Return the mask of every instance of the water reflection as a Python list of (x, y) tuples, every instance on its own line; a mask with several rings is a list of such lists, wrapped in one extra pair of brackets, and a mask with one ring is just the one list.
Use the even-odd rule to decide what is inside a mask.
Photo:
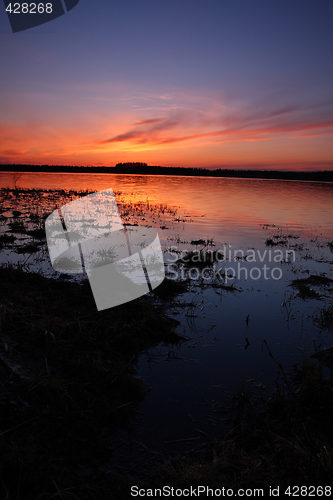
[[(227, 283), (232, 286), (228, 289), (222, 277), (220, 288), (192, 273), (190, 291), (170, 302), (170, 312), (181, 322), (177, 330), (190, 339), (177, 348), (161, 345), (155, 351), (144, 354), (139, 361), (140, 373), (152, 388), (141, 408), (143, 415), (132, 438), (132, 444), (140, 440), (152, 448), (172, 450), (185, 448), (188, 444), (169, 444), (181, 438), (203, 438), (199, 431), (210, 435), (219, 434), (224, 415), (219, 412), (226, 403), (225, 392), (237, 390), (241, 380), (251, 379), (264, 386), (274, 380), (275, 367), (265, 348), (264, 339), (287, 370), (294, 360), (302, 361), (304, 354), (332, 344), (332, 334), (313, 322), (318, 310), (332, 302), (331, 285), (313, 285), (315, 293), (301, 294), (291, 285), (297, 277), (305, 278), (312, 274), (333, 277), (332, 243), (333, 239), (333, 188), (332, 184), (287, 181), (115, 175), (26, 174), (17, 179), (18, 188), (35, 188), (34, 193), (1, 191), (1, 231), (8, 236), (1, 253), (4, 259), (14, 255), (17, 243), (33, 237), (34, 245), (39, 241), (28, 233), (39, 231), (38, 222), (44, 214), (78, 197), (77, 191), (113, 189), (123, 224), (149, 226), (157, 229), (164, 249), (164, 261), (172, 266), (190, 251), (219, 250), (228, 258), (221, 265), (228, 276), (227, 267), (248, 269), (248, 280), (244, 272)], [(281, 279), (269, 279), (250, 274), (251, 269), (272, 263), (282, 271)], [(268, 251), (294, 252), (295, 258), (271, 262)], [(0, 174), (1, 187), (13, 186), (12, 174)], [(245, 256), (252, 250), (257, 261), (251, 262), (238, 253), (233, 260), (234, 250), (243, 250)], [(184, 280), (190, 269), (178, 262), (177, 272), (184, 272)], [(193, 261), (191, 269), (199, 266)], [(233, 257), (227, 257), (230, 248)], [(58, 189), (46, 193), (45, 189)]]
[[(150, 202), (154, 204), (166, 205), (171, 209), (177, 210), (181, 219), (192, 218), (195, 224), (189, 229), (184, 226), (181, 231), (191, 235), (198, 233), (203, 237), (213, 237), (219, 240), (240, 243), (245, 241), (249, 243), (256, 241), (261, 226), (274, 224), (304, 235), (324, 235), (331, 238), (333, 231), (332, 226), (333, 186), (329, 183), (260, 180), (250, 179), (235, 179), (165, 176), (120, 175), (112, 174), (34, 174), (30, 173), (21, 175), (17, 182), (17, 187), (41, 189), (91, 190), (98, 191), (111, 187), (115, 193), (120, 191), (123, 202), (131, 203)], [(1, 173), (0, 178), (0, 187), (13, 187), (14, 178), (12, 173)]]

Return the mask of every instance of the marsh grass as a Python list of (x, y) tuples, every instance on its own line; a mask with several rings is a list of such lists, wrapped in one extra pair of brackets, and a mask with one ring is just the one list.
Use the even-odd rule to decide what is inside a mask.
[[(284, 246), (288, 245), (289, 241), (287, 240), (292, 239), (298, 239), (299, 237), (298, 235), (288, 234), (287, 235), (278, 233), (276, 234), (275, 234), (271, 237), (266, 239), (265, 242), (266, 246), (271, 247), (281, 245), (279, 246)], [(296, 245), (292, 245), (293, 247)]]
[(1, 249), (9, 244), (13, 243), (14, 242), (16, 238), (12, 235), (2, 234), (0, 236), (0, 249)]
[(231, 417), (231, 430), (220, 439), (212, 441), (201, 452), (193, 452), (168, 462), (156, 466), (154, 474), (141, 482), (142, 487), (157, 488), (164, 484), (168, 484), (178, 488), (203, 485), (218, 488), (263, 488), (267, 493), (270, 487), (286, 488), (290, 485), (331, 485), (333, 481), (333, 376), (324, 376), (322, 366), (317, 362), (310, 362), (305, 359), (302, 365), (295, 366), (283, 381), (276, 382), (276, 388), (270, 394), (269, 398), (247, 384), (241, 383), (239, 391), (234, 395), (229, 409)]
[[(333, 280), (323, 275), (311, 275), (306, 278), (296, 279), (292, 281), (290, 285), (298, 291), (297, 296), (303, 299), (314, 298), (322, 298), (322, 290), (325, 289), (333, 283)], [(320, 291), (316, 290), (319, 289)]]
[(323, 275), (311, 275), (307, 278), (304, 278), (293, 280), (292, 283), (293, 286), (305, 285), (322, 286), (328, 286), (332, 284), (333, 284), (333, 280)]
[[(211, 288), (217, 293), (222, 290), (232, 292), (240, 292), (235, 283), (227, 284), (227, 276), (223, 268), (215, 269), (215, 264), (224, 260), (224, 254), (219, 250), (214, 250), (202, 248), (201, 249), (189, 251), (175, 262), (169, 265), (170, 275), (173, 275), (176, 279), (169, 280), (175, 282), (174, 288), (185, 285), (187, 288), (192, 285), (202, 290), (207, 288)], [(209, 242), (214, 240), (205, 240)]]
[[(39, 500), (56, 496), (60, 498), (99, 499), (112, 498), (109, 482), (103, 474), (88, 476), (85, 472), (92, 464), (98, 471), (98, 464), (113, 455), (112, 434), (121, 427), (129, 429), (133, 426), (137, 405), (145, 396), (147, 388), (136, 372), (136, 357), (145, 349), (161, 342), (176, 343), (182, 339), (173, 331), (174, 322), (166, 316), (163, 305), (146, 296), (124, 305), (104, 311), (97, 312), (88, 281), (82, 284), (50, 279), (27, 273), (10, 265), (0, 267), (0, 371), (1, 393), (0, 433), (2, 442), (0, 453), (0, 498)], [(61, 497), (57, 492), (54, 481), (61, 492)]]
[(16, 220), (18, 221), (13, 221), (8, 223), (9, 229), (12, 232), (21, 234), (25, 234), (26, 232), (26, 228), (23, 221), (21, 220)]
[(304, 284), (299, 284), (297, 288), (298, 288), (298, 291), (297, 296), (298, 296), (303, 299), (314, 298), (319, 298), (321, 297), (320, 293), (315, 290), (308, 285)]
[(332, 304), (328, 306), (320, 309), (318, 313), (315, 316), (315, 321), (321, 328), (328, 329), (332, 329), (333, 331), (333, 304)]
[(46, 239), (46, 235), (45, 230), (41, 227), (30, 230), (27, 230), (26, 233), (27, 234), (30, 236), (31, 236), (36, 239)]
[(313, 358), (317, 359), (324, 365), (330, 368), (331, 369), (333, 369), (333, 347), (331, 347), (322, 350), (312, 355)]
[(29, 243), (25, 245), (19, 246), (18, 245), (15, 249), (15, 252), (19, 254), (30, 254), (38, 252), (40, 250), (40, 246), (44, 243), (42, 242), (36, 242), (32, 243)]
[[(43, 190), (39, 189), (3, 188), (0, 191), (0, 214), (4, 207), (6, 211), (11, 211), (12, 217), (2, 217), (7, 227), (7, 231), (20, 234), (26, 234), (36, 239), (45, 239), (44, 221), (54, 210), (61, 207), (66, 204), (95, 192), (94, 190), (71, 190), (57, 189)], [(165, 229), (170, 226), (174, 227), (177, 220), (177, 208), (157, 203), (153, 203), (147, 199), (135, 201), (135, 196), (130, 196), (130, 201), (120, 192), (114, 192), (119, 212), (121, 216), (124, 225), (144, 225), (148, 227), (156, 226)], [(187, 218), (178, 220), (178, 222), (182, 222), (190, 223), (191, 219)], [(212, 244), (207, 240), (206, 244)]]
[(191, 245), (200, 245), (205, 247), (208, 246), (215, 246), (214, 239), (212, 238), (210, 238), (206, 240), (199, 238), (201, 239), (195, 240), (191, 240)]
[(288, 241), (287, 237), (283, 235), (279, 234), (276, 234), (271, 237), (272, 238), (267, 238), (265, 241), (266, 246), (271, 247), (280, 245), (284, 246), (287, 245)]

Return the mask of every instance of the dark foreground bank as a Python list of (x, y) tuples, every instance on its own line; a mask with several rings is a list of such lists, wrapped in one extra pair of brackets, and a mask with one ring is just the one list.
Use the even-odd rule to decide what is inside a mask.
[(118, 428), (130, 429), (133, 424), (137, 406), (144, 396), (147, 389), (135, 371), (136, 358), (143, 350), (161, 342), (176, 343), (182, 339), (172, 331), (175, 321), (165, 315), (163, 305), (153, 298), (145, 296), (137, 300), (109, 310), (97, 312), (88, 281), (82, 285), (62, 280), (51, 280), (36, 274), (29, 274), (10, 266), (0, 267), (0, 435), (1, 439), (0, 458), (0, 499), (31, 499), (50, 498), (59, 491), (58, 498), (112, 498), (113, 487), (107, 477), (97, 473), (113, 452), (111, 438)]
[[(219, 440), (208, 443), (203, 451), (189, 454), (168, 462), (157, 459), (147, 461), (151, 464), (138, 478), (109, 471), (105, 465), (114, 452), (112, 436), (119, 427), (130, 429), (134, 422), (137, 406), (145, 396), (146, 388), (135, 369), (137, 356), (145, 349), (161, 342), (174, 343), (182, 340), (173, 331), (173, 321), (165, 313), (165, 306), (156, 298), (147, 296), (113, 309), (97, 313), (88, 282), (82, 285), (60, 280), (50, 280), (6, 265), (0, 269), (0, 434), (1, 438), (0, 461), (0, 498), (6, 500), (78, 499), (106, 500), (131, 498), (131, 487), (141, 488), (149, 496), (149, 491), (158, 490), (165, 486), (184, 489), (204, 485), (214, 488), (263, 488), (266, 493), (270, 487), (307, 486), (324, 487), (333, 484), (333, 383), (332, 374), (333, 358), (330, 349), (286, 375), (266, 343), (265, 349), (279, 369), (279, 379), (275, 391), (269, 395), (259, 385), (254, 393), (244, 386), (233, 397), (229, 410), (230, 432)], [(161, 295), (169, 297), (180, 290), (174, 289)]]

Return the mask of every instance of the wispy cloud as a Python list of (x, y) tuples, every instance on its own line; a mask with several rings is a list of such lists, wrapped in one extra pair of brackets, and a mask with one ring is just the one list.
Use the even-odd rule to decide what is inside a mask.
[[(308, 102), (304, 96), (299, 97), (286, 92), (267, 96), (250, 93), (229, 95), (225, 93), (200, 91), (146, 92), (127, 88), (123, 95), (120, 87), (109, 92), (105, 89), (89, 90), (89, 105), (84, 97), (64, 101), (45, 99), (45, 105), (37, 113), (38, 107), (17, 102), (2, 117), (0, 124), (0, 162), (45, 162), (79, 164), (113, 164), (120, 161), (134, 160), (151, 161), (161, 164), (219, 165), (220, 160), (233, 163), (258, 161), (267, 165), (271, 160), (284, 161), (287, 157), (320, 161), (327, 161), (331, 158), (329, 134), (333, 134), (333, 101)], [(16, 120), (11, 119), (14, 108)], [(101, 104), (100, 100), (105, 98), (105, 103)]]
[(155, 123), (157, 123), (163, 121), (163, 119), (159, 118), (155, 118), (157, 119), (151, 119), (138, 121), (137, 124), (138, 125), (149, 125)]
[(238, 141), (258, 141), (274, 139), (278, 134), (289, 134), (289, 138), (315, 136), (333, 133), (333, 102), (308, 106), (304, 104), (275, 106), (271, 103), (258, 103), (251, 106), (245, 105), (232, 109), (227, 106), (221, 111), (221, 106), (217, 106), (217, 113), (214, 109), (214, 103), (210, 103), (212, 108), (201, 109), (195, 108), (179, 111), (170, 110), (162, 116), (141, 119), (137, 121), (125, 131), (94, 143), (103, 147), (108, 144), (127, 143), (135, 145), (146, 144), (163, 146), (182, 142), (195, 141), (233, 142)]

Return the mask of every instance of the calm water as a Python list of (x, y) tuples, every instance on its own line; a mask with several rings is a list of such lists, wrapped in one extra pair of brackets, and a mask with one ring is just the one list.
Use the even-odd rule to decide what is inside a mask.
[[(169, 310), (180, 323), (178, 331), (190, 339), (177, 348), (162, 345), (142, 355), (138, 362), (139, 373), (152, 389), (141, 406), (135, 431), (128, 435), (124, 432), (119, 434), (119, 442), (126, 441), (111, 464), (115, 467), (124, 456), (124, 463), (132, 456), (137, 460), (144, 445), (167, 454), (196, 447), (205, 442), (204, 433), (209, 437), (219, 436), (225, 416), (221, 408), (230, 401), (225, 395), (238, 389), (242, 380), (252, 380), (268, 386), (274, 382), (276, 368), (263, 343), (265, 339), (276, 356), (288, 370), (294, 361), (302, 361), (304, 353), (313, 353), (315, 349), (333, 345), (332, 332), (320, 331), (313, 319), (319, 310), (332, 302), (332, 292), (328, 287), (319, 289), (320, 299), (301, 299), (290, 285), (292, 279), (321, 273), (333, 278), (333, 255), (327, 243), (333, 240), (333, 184), (323, 183), (238, 179), (226, 179), (129, 175), (24, 174), (15, 180), (15, 174), (3, 173), (0, 177), (0, 187), (14, 187), (14, 182), (18, 188), (92, 190), (113, 189), (119, 204), (139, 204), (145, 212), (135, 219), (137, 223), (153, 225), (158, 229), (165, 254), (165, 262), (170, 272), (170, 263), (183, 251), (201, 247), (190, 243), (199, 239), (212, 239), (215, 246), (210, 248), (231, 252), (229, 260), (221, 262), (220, 267), (235, 271), (236, 278), (228, 280), (238, 288), (233, 292), (201, 285), (193, 272), (192, 291), (176, 299)], [(11, 259), (17, 261), (26, 257), (7, 250), (0, 253), (1, 261)], [(251, 262), (233, 258), (235, 250), (242, 251), (244, 256), (250, 253), (255, 260)], [(278, 249), (284, 258), (288, 250), (292, 252), (288, 262), (274, 261)], [(8, 218), (15, 207), (1, 207)], [(267, 247), (265, 243), (268, 238), (281, 245)], [(265, 280), (263, 272), (264, 264), (268, 269)], [(189, 442), (174, 442), (188, 437)]]
[[(100, 190), (112, 187), (113, 191), (121, 191), (127, 200), (144, 201), (148, 199), (152, 202), (177, 208), (182, 216), (189, 216), (195, 223), (181, 228), (182, 237), (200, 232), (201, 236), (234, 243), (243, 242), (247, 244), (259, 241), (262, 225), (268, 224), (286, 228), (299, 234), (333, 236), (332, 212), (333, 204), (333, 186), (328, 183), (212, 178), (169, 176), (116, 175), (100, 174), (50, 174), (23, 174), (17, 181), (17, 187), (24, 188), (49, 189)], [(0, 187), (14, 187), (15, 174), (0, 173)]]

